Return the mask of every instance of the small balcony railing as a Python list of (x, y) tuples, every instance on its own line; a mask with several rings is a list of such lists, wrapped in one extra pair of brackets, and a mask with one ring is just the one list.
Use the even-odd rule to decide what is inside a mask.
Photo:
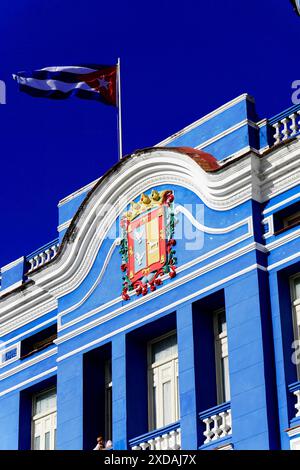
[(268, 125), (270, 126), (273, 137), (273, 141), (270, 146), (276, 145), (289, 139), (294, 137), (299, 134), (300, 130), (300, 105), (295, 105), (280, 113), (268, 120)]
[(300, 420), (300, 381), (289, 385), (289, 389), (292, 394), (293, 394), (295, 398), (295, 402), (294, 406), (296, 410), (294, 418), (298, 419), (299, 418)]
[(206, 429), (202, 432), (205, 439), (203, 444), (209, 444), (222, 438), (229, 437), (232, 433), (232, 426), (230, 402), (225, 403), (217, 406), (200, 413), (199, 417)]
[(177, 422), (163, 428), (158, 429), (142, 435), (129, 441), (129, 446), (131, 450), (181, 450), (181, 435), (180, 424), (181, 423)]
[(30, 273), (39, 267), (46, 264), (56, 256), (59, 246), (58, 239), (57, 239), (50, 242), (39, 249), (32, 253), (28, 256), (26, 258), (28, 269), (28, 273)]
[(292, 114), (282, 119), (273, 125), (274, 131), (275, 129), (274, 135), (275, 145), (288, 139), (295, 136), (299, 132), (300, 128), (299, 121), (299, 117), (300, 111)]

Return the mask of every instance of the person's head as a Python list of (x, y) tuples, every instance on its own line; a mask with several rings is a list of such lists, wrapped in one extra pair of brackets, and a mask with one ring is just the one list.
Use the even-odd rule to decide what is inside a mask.
[(102, 435), (99, 435), (97, 438), (97, 443), (100, 445), (104, 445), (104, 439)]

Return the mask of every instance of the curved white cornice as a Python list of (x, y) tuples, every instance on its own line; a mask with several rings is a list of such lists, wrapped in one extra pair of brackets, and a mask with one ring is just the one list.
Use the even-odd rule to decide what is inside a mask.
[(31, 285), (21, 292), (13, 293), (1, 301), (0, 306), (0, 337), (3, 336), (11, 331), (21, 327), (26, 324), (56, 309), (57, 307), (57, 300), (47, 292), (35, 285)]
[[(30, 278), (34, 280), (36, 284), (50, 292), (56, 298), (64, 295), (79, 286), (91, 267), (108, 231), (116, 219), (125, 209), (129, 201), (135, 198), (142, 192), (156, 185), (171, 184), (179, 185), (187, 188), (195, 193), (210, 207), (221, 210), (226, 210), (235, 205), (237, 199), (241, 202), (253, 197), (251, 179), (251, 167), (253, 163), (251, 159), (239, 163), (239, 176), (231, 167), (219, 174), (207, 173), (191, 158), (179, 152), (153, 150), (133, 156), (124, 161), (120, 168), (113, 172), (98, 185), (90, 195), (79, 217), (75, 218), (69, 230), (72, 234), (72, 239), (62, 245), (62, 251), (58, 257), (44, 269), (30, 274)], [(244, 184), (242, 190), (240, 186), (242, 180)]]
[[(250, 199), (262, 201), (262, 187), (270, 184), (269, 165), (274, 166), (275, 172), (281, 175), (282, 171), (276, 157), (279, 152), (271, 153), (263, 159), (255, 154), (251, 153), (216, 172), (207, 173), (190, 157), (177, 151), (166, 149), (152, 149), (141, 151), (124, 160), (105, 177), (101, 181), (90, 194), (86, 201), (84, 206), (74, 219), (67, 233), (69, 237), (68, 242), (63, 243), (60, 255), (51, 263), (43, 269), (33, 273), (29, 276), (42, 288), (47, 290), (56, 298), (63, 296), (78, 287), (89, 271), (108, 231), (116, 219), (125, 209), (129, 201), (137, 197), (140, 193), (149, 189), (156, 185), (171, 184), (183, 186), (194, 192), (209, 207), (215, 210), (228, 210)], [(296, 145), (295, 152), (299, 154), (299, 145)], [(294, 162), (290, 160), (290, 167), (295, 168)], [(261, 167), (263, 161), (263, 176), (261, 176)], [(277, 185), (272, 180), (273, 188)]]
[(273, 197), (295, 186), (299, 185), (300, 181), (300, 140), (297, 139), (284, 146), (276, 150), (276, 149), (264, 156), (261, 161), (261, 169), (260, 173), (261, 187), (261, 198), (263, 202), (270, 200)]
[(299, 169), (300, 141), (296, 139), (286, 145), (267, 152), (263, 157), (251, 152), (225, 165), (216, 172), (206, 172), (189, 156), (172, 149), (146, 149), (124, 159), (96, 184), (79, 209), (67, 231), (57, 257), (51, 262), (28, 276), (35, 282), (35, 286), (29, 286), (20, 294), (11, 293), (6, 299), (0, 299), (0, 319), (11, 323), (16, 319), (20, 319), (20, 325), (56, 307), (58, 298), (77, 288), (87, 275), (104, 240), (108, 231), (116, 219), (125, 209), (129, 201), (155, 186), (172, 184), (184, 187), (194, 192), (209, 208), (219, 211), (225, 211), (235, 207), (250, 199), (263, 202), (300, 183)]

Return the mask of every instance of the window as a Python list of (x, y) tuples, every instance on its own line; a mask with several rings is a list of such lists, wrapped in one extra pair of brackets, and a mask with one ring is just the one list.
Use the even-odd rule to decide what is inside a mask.
[(55, 324), (25, 339), (21, 343), (21, 359), (27, 358), (35, 353), (44, 349), (51, 345), (57, 337), (57, 325)]
[(295, 226), (300, 224), (300, 211), (297, 212), (289, 216), (284, 218), (283, 221), (284, 228), (287, 228)]
[(105, 440), (112, 440), (112, 377), (111, 360), (107, 360), (105, 363)]
[(300, 450), (300, 438), (295, 438), (297, 439), (292, 439), (290, 442), (290, 449), (293, 450)]
[(180, 415), (179, 404), (178, 362), (177, 335), (173, 333), (158, 339), (149, 344), (148, 361), (149, 401), (149, 426), (150, 430), (160, 428), (177, 421)]
[[(292, 302), (293, 318), (294, 336), (295, 340), (296, 340), (300, 341), (300, 277), (298, 274), (297, 277), (292, 278), (291, 280)], [(300, 364), (297, 364), (297, 375), (299, 381), (300, 379)]]
[(295, 203), (285, 208), (274, 213), (273, 218), (274, 227), (275, 235), (283, 232), (289, 229), (300, 225), (300, 201)]
[(43, 392), (33, 397), (32, 416), (32, 450), (54, 450), (56, 447), (56, 389), (54, 388)]
[(217, 393), (218, 403), (219, 404), (226, 402), (230, 400), (229, 368), (228, 354), (228, 350), (227, 327), (225, 310), (221, 309), (214, 313), (214, 324), (215, 346), (216, 370)]

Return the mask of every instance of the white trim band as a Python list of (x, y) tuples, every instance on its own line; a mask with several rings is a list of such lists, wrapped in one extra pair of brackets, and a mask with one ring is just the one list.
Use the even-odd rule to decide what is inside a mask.
[(42, 373), (28, 379), (27, 380), (17, 384), (12, 387), (1, 392), (0, 393), (0, 397), (5, 395), (26, 385), (33, 382), (54, 372), (57, 371), (57, 366), (47, 370)]

